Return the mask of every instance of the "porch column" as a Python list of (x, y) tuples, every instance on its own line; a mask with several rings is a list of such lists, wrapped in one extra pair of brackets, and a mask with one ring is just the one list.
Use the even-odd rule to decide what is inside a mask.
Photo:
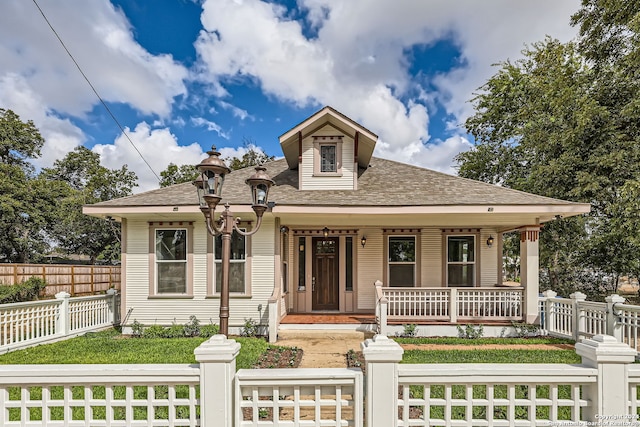
[(539, 323), (538, 310), (539, 280), (539, 245), (538, 245), (540, 225), (520, 228), (520, 264), (521, 282), (524, 288), (524, 301), (523, 312), (525, 323)]

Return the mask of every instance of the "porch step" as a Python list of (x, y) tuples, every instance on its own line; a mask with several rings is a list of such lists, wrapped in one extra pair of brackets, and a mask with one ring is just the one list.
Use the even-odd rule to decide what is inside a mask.
[[(373, 336), (373, 332), (371, 331), (336, 329), (334, 325), (298, 325), (297, 329), (289, 328), (294, 325), (288, 325), (281, 325), (281, 326), (278, 332), (278, 340), (307, 339), (312, 339), (325, 338), (334, 340), (355, 341), (362, 341)], [(324, 329), (314, 329), (306, 328), (309, 326), (324, 326)], [(283, 326), (287, 326), (288, 328), (283, 328)], [(348, 325), (352, 327), (356, 325)]]

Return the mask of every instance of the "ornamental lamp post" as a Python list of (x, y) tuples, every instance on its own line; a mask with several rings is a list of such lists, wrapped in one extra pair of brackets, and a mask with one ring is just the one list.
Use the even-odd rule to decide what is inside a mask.
[(225, 203), (225, 208), (217, 222), (214, 218), (215, 210), (222, 198), (222, 187), (225, 177), (232, 170), (219, 158), (220, 154), (213, 145), (211, 150), (206, 153), (210, 156), (196, 166), (201, 175), (193, 182), (198, 194), (200, 209), (204, 216), (208, 232), (213, 236), (221, 236), (222, 240), (221, 265), (222, 265), (221, 280), (220, 313), (220, 333), (228, 336), (229, 300), (229, 278), (231, 247), (231, 236), (234, 231), (245, 236), (251, 236), (259, 230), (264, 212), (269, 208), (267, 204), (269, 189), (275, 183), (268, 175), (265, 168), (261, 166), (255, 167), (256, 172), (244, 182), (250, 186), (252, 198), (252, 208), (257, 217), (256, 227), (249, 232), (242, 231), (238, 226), (240, 218), (235, 218), (229, 210), (229, 204)]

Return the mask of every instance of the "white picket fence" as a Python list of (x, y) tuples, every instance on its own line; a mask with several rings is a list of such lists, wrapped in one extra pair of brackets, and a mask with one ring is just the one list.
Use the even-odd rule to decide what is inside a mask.
[(605, 334), (613, 336), (621, 342), (626, 343), (637, 350), (640, 325), (640, 306), (625, 304), (625, 299), (618, 295), (612, 295), (605, 298), (605, 302), (596, 302), (586, 301), (586, 295), (579, 292), (571, 294), (569, 298), (559, 298), (554, 291), (545, 291), (539, 299), (540, 319), (540, 327), (542, 332), (549, 335), (577, 340), (600, 334)]
[(119, 298), (116, 290), (109, 290), (106, 295), (102, 295), (70, 298), (69, 294), (65, 292), (57, 293), (54, 300), (46, 300), (0, 305), (0, 353), (27, 347), (37, 344), (111, 326), (118, 323), (118, 308)]
[(637, 425), (640, 406), (640, 367), (634, 364), (636, 351), (609, 336), (599, 335), (577, 344), (575, 349), (584, 362), (578, 365), (556, 364), (399, 364), (403, 356), (402, 346), (380, 334), (362, 343), (367, 375), (365, 382), (360, 369), (283, 369), (235, 370), (235, 361), (241, 345), (219, 334), (195, 349), (196, 365), (110, 365), (0, 366), (0, 424), (4, 427), (55, 427), (96, 426), (119, 427), (156, 426), (251, 427), (263, 426), (284, 427), (364, 426), (365, 419), (367, 427), (426, 426), (499, 426), (598, 425)]

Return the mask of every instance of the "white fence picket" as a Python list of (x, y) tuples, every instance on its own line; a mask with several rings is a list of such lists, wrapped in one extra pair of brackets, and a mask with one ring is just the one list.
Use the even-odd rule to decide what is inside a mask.
[[(0, 305), (0, 353), (30, 346), (48, 341), (62, 338), (66, 336), (99, 329), (114, 325), (117, 321), (116, 310), (118, 295), (113, 293), (95, 296), (69, 298), (67, 294), (62, 293), (60, 298), (52, 300), (44, 300)], [(65, 306), (68, 307), (68, 313), (63, 312)], [(68, 320), (68, 325), (61, 327)]]

